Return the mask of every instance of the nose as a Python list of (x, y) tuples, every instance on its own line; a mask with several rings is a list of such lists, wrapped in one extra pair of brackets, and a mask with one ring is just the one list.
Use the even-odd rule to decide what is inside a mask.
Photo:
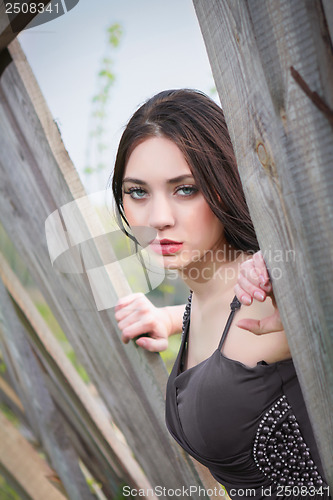
[(155, 195), (152, 200), (149, 209), (149, 225), (155, 229), (160, 230), (168, 227), (172, 227), (175, 223), (175, 219), (170, 200), (168, 200), (167, 196), (161, 195)]

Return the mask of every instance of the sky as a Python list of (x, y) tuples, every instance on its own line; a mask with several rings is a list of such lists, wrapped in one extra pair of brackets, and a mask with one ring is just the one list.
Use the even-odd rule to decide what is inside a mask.
[[(58, 125), (66, 148), (85, 185), (87, 192), (93, 192), (105, 188), (113, 166), (117, 146), (123, 129), (130, 117), (141, 103), (161, 90), (184, 87), (195, 88), (210, 94), (214, 84), (208, 59), (199, 26), (191, 0), (80, 0), (77, 6), (64, 15), (50, 22), (23, 32), (19, 35), (19, 40), (32, 68), (53, 116)], [(114, 23), (119, 23), (123, 30), (120, 46), (112, 51), (113, 69), (116, 78), (107, 108), (107, 127), (106, 140), (108, 148), (104, 160), (107, 166), (100, 174), (82, 175), (87, 162), (87, 148), (93, 149), (89, 135), (93, 127), (91, 116), (93, 106), (92, 99), (98, 88), (98, 74), (107, 44), (106, 28)]]

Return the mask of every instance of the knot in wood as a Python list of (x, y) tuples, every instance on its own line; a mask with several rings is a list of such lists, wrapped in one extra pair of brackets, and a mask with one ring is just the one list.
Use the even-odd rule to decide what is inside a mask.
[(268, 161), (269, 159), (269, 155), (268, 155), (264, 145), (262, 142), (258, 143), (256, 149), (259, 160), (263, 166), (267, 166)]

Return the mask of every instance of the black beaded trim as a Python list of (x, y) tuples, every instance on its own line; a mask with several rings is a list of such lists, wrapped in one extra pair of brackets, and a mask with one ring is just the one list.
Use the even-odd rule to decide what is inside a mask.
[(231, 310), (233, 311), (239, 309), (241, 307), (241, 303), (236, 296), (235, 296), (233, 300), (230, 305)]
[(185, 333), (185, 327), (188, 320), (190, 316), (191, 307), (192, 295), (192, 291), (191, 289), (187, 302), (183, 316), (182, 329), (182, 334), (181, 338), (182, 340)]
[(324, 483), (311, 457), (310, 450), (307, 446), (300, 431), (299, 425), (290, 405), (284, 394), (265, 414), (260, 423), (257, 431), (253, 448), (254, 461), (264, 475), (270, 479), (274, 484), (293, 486), (323, 486)]

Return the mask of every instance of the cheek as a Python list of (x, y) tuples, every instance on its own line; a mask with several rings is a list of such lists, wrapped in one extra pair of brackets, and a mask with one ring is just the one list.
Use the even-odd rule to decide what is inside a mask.
[(137, 221), (137, 216), (138, 214), (131, 205), (130, 201), (129, 203), (124, 197), (123, 203), (123, 207), (126, 219), (128, 221), (129, 225), (135, 225)]
[(201, 234), (203, 239), (207, 240), (207, 244), (210, 240), (215, 243), (218, 239), (223, 238), (224, 232), (224, 227), (220, 220), (214, 214), (207, 203), (205, 203), (198, 212), (195, 223), (194, 223), (199, 233), (201, 229)]
[(214, 231), (215, 228), (220, 227), (222, 230), (222, 224), (212, 211), (206, 201), (202, 200), (200, 207), (198, 207), (195, 214), (193, 214), (193, 218), (199, 223), (202, 228), (207, 229)]

